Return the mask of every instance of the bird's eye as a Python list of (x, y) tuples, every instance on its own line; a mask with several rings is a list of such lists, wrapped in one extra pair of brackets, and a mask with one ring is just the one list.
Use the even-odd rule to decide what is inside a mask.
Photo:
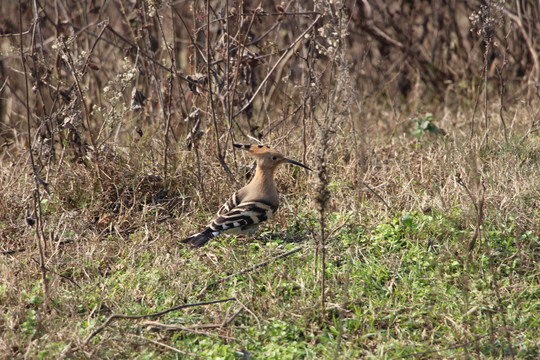
[(274, 155), (272, 158), (273, 161), (276, 161), (277, 159), (276, 155), (275, 157)]

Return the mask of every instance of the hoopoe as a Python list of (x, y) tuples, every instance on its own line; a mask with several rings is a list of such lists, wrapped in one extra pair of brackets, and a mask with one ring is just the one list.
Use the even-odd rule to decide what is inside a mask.
[(262, 145), (244, 145), (232, 144), (236, 147), (245, 150), (257, 160), (256, 173), (250, 183), (239, 190), (222, 206), (204, 230), (181, 241), (192, 247), (200, 247), (213, 238), (223, 233), (236, 234), (251, 234), (255, 233), (260, 223), (270, 218), (279, 207), (279, 197), (273, 176), (278, 165), (285, 163), (291, 163), (311, 170), (310, 168), (299, 162), (286, 158), (277, 151)]

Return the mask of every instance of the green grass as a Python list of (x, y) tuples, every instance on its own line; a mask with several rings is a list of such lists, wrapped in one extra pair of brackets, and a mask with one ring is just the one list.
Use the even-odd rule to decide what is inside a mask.
[[(118, 257), (101, 260), (109, 265), (104, 273), (101, 261), (88, 261), (83, 272), (63, 273), (80, 284), (81, 288), (65, 283), (51, 300), (50, 311), (58, 315), (39, 320), (40, 305), (44, 302), (40, 279), (30, 281), (19, 289), (26, 303), (23, 308), (5, 310), (4, 319), (19, 316), (18, 331), (5, 331), (6, 338), (40, 339), (31, 354), (39, 358), (57, 357), (70, 340), (61, 340), (63, 336), (50, 334), (46, 329), (51, 326), (70, 329), (83, 339), (112, 313), (147, 314), (180, 304), (235, 296), (239, 301), (188, 309), (161, 316), (157, 321), (186, 327), (204, 324), (220, 324), (235, 312), (246, 307), (231, 323), (217, 331), (198, 330), (209, 334), (204, 336), (186, 331), (167, 333), (149, 331), (142, 321), (119, 319), (90, 341), (96, 355), (103, 358), (117, 357), (121, 347), (127, 356), (138, 358), (176, 358), (175, 354), (141, 345), (140, 335), (168, 344), (183, 351), (214, 359), (238, 359), (245, 350), (255, 358), (276, 359), (298, 359), (333, 358), (338, 336), (342, 338), (339, 353), (342, 358), (466, 357), (469, 352), (476, 358), (504, 358), (511, 354), (505, 331), (510, 334), (514, 355), (532, 360), (539, 352), (537, 311), (540, 300), (538, 273), (522, 273), (511, 223), (500, 226), (486, 225), (485, 242), (472, 253), (470, 262), (462, 245), (472, 236), (472, 229), (459, 229), (460, 225), (443, 213), (403, 212), (392, 216), (382, 215), (374, 228), (367, 229), (350, 223), (342, 227), (328, 243), (327, 284), (327, 309), (321, 314), (319, 276), (315, 270), (315, 247), (311, 240), (302, 242), (303, 250), (252, 272), (234, 277), (197, 297), (208, 283), (262, 261), (271, 254), (292, 249), (299, 244), (285, 244), (278, 239), (246, 244), (242, 239), (218, 239), (199, 251), (180, 248), (176, 254), (163, 254), (155, 247), (134, 251), (144, 235), (136, 232), (127, 244), (117, 244)], [(346, 215), (335, 213), (330, 216), (330, 227), (341, 225)], [(516, 238), (538, 244), (538, 238), (530, 231)], [(4, 303), (12, 294), (2, 286), (0, 295)]]

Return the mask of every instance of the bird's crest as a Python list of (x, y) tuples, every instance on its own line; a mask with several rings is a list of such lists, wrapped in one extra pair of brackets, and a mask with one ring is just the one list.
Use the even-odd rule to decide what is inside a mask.
[(258, 166), (265, 168), (275, 169), (279, 164), (284, 163), (289, 163), (297, 165), (305, 168), (311, 170), (310, 168), (301, 163), (294, 160), (289, 159), (285, 157), (280, 153), (276, 150), (269, 147), (265, 145), (246, 145), (232, 144), (236, 147), (247, 151), (258, 159)]
[(234, 147), (239, 148), (245, 150), (254, 155), (259, 155), (268, 152), (278, 152), (266, 145), (248, 145), (234, 144), (233, 143)]

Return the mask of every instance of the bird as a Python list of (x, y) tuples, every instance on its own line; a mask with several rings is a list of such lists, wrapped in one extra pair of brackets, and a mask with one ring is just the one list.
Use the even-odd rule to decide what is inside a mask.
[(297, 161), (286, 158), (279, 152), (265, 145), (247, 145), (233, 144), (233, 146), (246, 151), (256, 159), (256, 170), (253, 179), (245, 186), (233, 194), (229, 200), (221, 206), (217, 213), (203, 230), (182, 240), (186, 244), (193, 248), (201, 247), (213, 238), (221, 234), (244, 234), (253, 235), (262, 221), (269, 220), (279, 207), (279, 197), (273, 175), (279, 164), (290, 163), (311, 170), (309, 167)]

